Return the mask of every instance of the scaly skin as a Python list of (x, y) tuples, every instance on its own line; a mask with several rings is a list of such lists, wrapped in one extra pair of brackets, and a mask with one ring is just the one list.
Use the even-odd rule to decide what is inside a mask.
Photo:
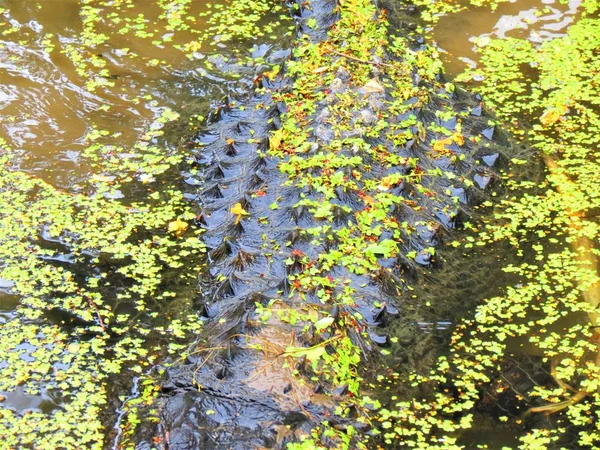
[[(328, 448), (354, 446), (353, 429), (370, 427), (368, 409), (376, 403), (362, 397), (360, 366), (375, 354), (374, 342), (385, 343), (384, 329), (386, 315), (404, 312), (401, 298), (407, 274), (435, 260), (435, 246), (447, 231), (459, 225), (469, 202), (478, 197), (492, 178), (491, 170), (477, 159), (497, 151), (493, 130), (482, 116), (480, 101), (458, 92), (440, 80), (440, 65), (427, 47), (412, 48), (407, 40), (389, 40), (386, 19), (369, 0), (346, 0), (340, 3), (316, 0), (295, 8), (302, 37), (285, 71), (265, 74), (252, 97), (226, 103), (197, 140), (196, 156), (203, 179), (199, 197), (214, 289), (203, 299), (208, 319), (186, 363), (171, 368), (163, 385), (162, 418), (156, 439), (168, 449), (281, 447), (302, 437), (325, 420), (342, 434), (332, 438), (318, 437)], [(282, 376), (290, 382), (280, 387)], [(321, 392), (334, 396), (331, 402)]]

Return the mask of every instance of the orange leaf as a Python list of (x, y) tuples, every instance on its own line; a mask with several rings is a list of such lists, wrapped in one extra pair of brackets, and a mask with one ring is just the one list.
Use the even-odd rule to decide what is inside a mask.
[(443, 153), (447, 151), (446, 146), (446, 145), (450, 145), (453, 143), (453, 139), (450, 137), (440, 140), (436, 141), (434, 145), (433, 144), (433, 148), (436, 152)]
[(550, 110), (546, 110), (540, 118), (540, 121), (544, 127), (548, 127), (555, 124), (557, 122), (561, 119), (561, 113), (555, 109), (548, 109)]

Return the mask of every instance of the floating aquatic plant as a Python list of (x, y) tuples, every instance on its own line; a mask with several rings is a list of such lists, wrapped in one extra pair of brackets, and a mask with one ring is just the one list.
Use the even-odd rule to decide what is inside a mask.
[[(543, 353), (543, 359), (551, 368), (553, 383), (538, 385), (530, 394), (535, 402), (525, 414), (557, 414), (555, 427), (536, 428), (523, 432), (519, 448), (558, 448), (564, 440), (574, 435), (580, 448), (596, 448), (600, 441), (600, 431), (595, 418), (600, 410), (600, 366), (597, 317), (600, 300), (600, 280), (597, 261), (600, 254), (597, 212), (600, 206), (597, 182), (598, 164), (598, 41), (588, 37), (600, 35), (600, 23), (593, 13), (598, 9), (598, 2), (588, 1), (582, 18), (570, 28), (566, 36), (537, 45), (515, 38), (492, 40), (482, 49), (481, 65), (475, 72), (486, 77), (478, 87), (488, 104), (515, 134), (531, 146), (533, 156), (541, 154), (548, 168), (546, 180), (536, 185), (510, 177), (505, 180), (511, 194), (495, 207), (495, 218), (482, 227), (478, 239), (465, 246), (483, 246), (500, 241), (510, 242), (524, 262), (503, 268), (521, 281), (515, 286), (507, 286), (503, 294), (486, 300), (476, 311), (474, 318), (463, 322), (453, 334), (450, 355), (441, 358), (430, 374), (411, 375), (413, 386), (430, 387), (432, 395), (426, 400), (401, 401), (382, 415), (386, 443), (400, 443), (411, 448), (462, 448), (455, 434), (474, 425), (475, 406), (509, 351), (507, 344), (512, 338), (525, 337)], [(461, 78), (468, 81), (473, 76), (470, 71)]]

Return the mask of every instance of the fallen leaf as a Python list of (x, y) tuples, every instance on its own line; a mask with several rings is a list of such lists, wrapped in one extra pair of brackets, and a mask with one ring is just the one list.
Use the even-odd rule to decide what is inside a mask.
[(332, 325), (334, 321), (334, 317), (325, 317), (315, 322), (314, 326), (317, 331), (320, 331), (325, 329), (331, 325)]
[(418, 137), (420, 141), (425, 141), (425, 140), (427, 136), (427, 130), (424, 125), (420, 122), (418, 122), (417, 125)]
[(436, 141), (434, 145), (433, 144), (433, 149), (437, 152), (442, 153), (446, 152), (449, 150), (445, 146), (450, 145), (453, 143), (453, 139), (450, 137), (440, 140)]
[(398, 182), (390, 178), (392, 177), (387, 176), (382, 178), (381, 179), (380, 184), (377, 186), (378, 190), (382, 191), (386, 191), (390, 189), (396, 185), (397, 183)]
[(384, 92), (384, 88), (379, 83), (376, 79), (372, 79), (362, 88), (368, 93), (382, 93)]
[(540, 121), (544, 127), (547, 127), (553, 125), (562, 119), (562, 115), (564, 115), (568, 110), (567, 106), (561, 105), (556, 108), (549, 109), (544, 112), (540, 118)]
[(67, 348), (66, 348), (69, 353), (77, 353), (80, 349), (80, 344), (76, 343), (71, 343), (67, 345)]
[(312, 347), (296, 347), (290, 346), (286, 348), (284, 354), (288, 356), (292, 356), (296, 358), (299, 358), (306, 355), (307, 360), (312, 361), (318, 361), (325, 352), (325, 345), (320, 345)]
[(269, 140), (270, 150), (276, 150), (281, 146), (282, 140), (282, 133), (278, 130), (276, 131), (270, 135)]
[(231, 209), (231, 213), (232, 213), (237, 216), (236, 219), (235, 224), (237, 225), (240, 221), (242, 217), (242, 216), (246, 216), (250, 214), (247, 211), (243, 209), (242, 205), (238, 201)]
[(453, 141), (459, 146), (463, 146), (465, 144), (465, 140), (463, 135), (459, 133), (455, 133), (452, 137)]
[(364, 195), (364, 197), (362, 197), (363, 200), (366, 205), (370, 205), (371, 206), (375, 204), (376, 203), (375, 199), (371, 196), (367, 195)]
[(178, 237), (179, 237), (187, 230), (188, 226), (189, 226), (187, 222), (183, 221), (179, 218), (178, 218), (174, 221), (169, 223), (168, 228), (169, 232), (175, 233), (174, 234)]

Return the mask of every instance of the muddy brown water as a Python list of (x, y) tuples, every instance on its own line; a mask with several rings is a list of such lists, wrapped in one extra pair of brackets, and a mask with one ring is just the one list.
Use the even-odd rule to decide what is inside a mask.
[(466, 67), (475, 66), (479, 59), (476, 50), (478, 46), (482, 46), (491, 38), (503, 38), (508, 37), (525, 38), (536, 44), (565, 34), (567, 29), (578, 17), (581, 0), (569, 0), (567, 4), (554, 0), (512, 0), (499, 4), (496, 10), (490, 11), (489, 7), (477, 7), (469, 6), (466, 10), (454, 15), (443, 16), (432, 30), (432, 36), (441, 52), (446, 74), (450, 77), (460, 74)]
[[(499, 4), (495, 11), (485, 7), (469, 7), (458, 14), (442, 16), (437, 24), (427, 31), (439, 50), (447, 78), (451, 80), (469, 68), (476, 68), (479, 61), (478, 47), (484, 47), (490, 39), (512, 37), (526, 39), (535, 44), (565, 35), (569, 26), (577, 20), (580, 13), (580, 0), (561, 2), (554, 0), (512, 0)], [(415, 288), (414, 296), (424, 296), (431, 308), (423, 308), (425, 319), (418, 323), (422, 337), (423, 354), (431, 359), (418, 362), (428, 368), (439, 351), (444, 354), (444, 346), (434, 347), (443, 341), (459, 318), (454, 311), (447, 311), (443, 305), (460, 305), (471, 309), (485, 298), (500, 294), (505, 286), (515, 285), (519, 281), (499, 269), (513, 258), (509, 249), (500, 245), (476, 250), (460, 255), (451, 250), (446, 253), (446, 261), (439, 269), (421, 278)], [(459, 444), (467, 448), (515, 448), (520, 445), (519, 437), (523, 432), (522, 426), (504, 425), (485, 415), (476, 415), (473, 428), (458, 435)], [(535, 360), (543, 353), (524, 336), (507, 341), (508, 352)], [(554, 325), (555, 331), (561, 333), (575, 323), (587, 323), (588, 317), (582, 314), (569, 314), (565, 319)], [(539, 160), (524, 176), (530, 179), (540, 179), (544, 177), (544, 167)], [(469, 88), (476, 89), (479, 80), (474, 79)], [(551, 418), (546, 418), (545, 426), (554, 426)], [(499, 197), (503, 197), (502, 188), (496, 192)]]
[[(196, 39), (194, 35), (186, 31), (174, 33), (171, 43), (160, 48), (152, 43), (153, 38), (141, 38), (118, 34), (115, 24), (100, 22), (96, 31), (110, 36), (110, 40), (94, 49), (94, 53), (105, 60), (114, 86), (90, 92), (85, 87), (85, 80), (77, 72), (75, 64), (65, 54), (69, 45), (79, 45), (82, 39), (82, 0), (54, 0), (41, 2), (32, 0), (2, 0), (0, 6), (4, 10), (1, 31), (14, 27), (15, 31), (0, 38), (0, 134), (14, 150), (22, 151), (24, 155), (22, 170), (29, 171), (62, 188), (71, 188), (91, 171), (81, 153), (89, 144), (86, 136), (94, 129), (109, 130), (112, 136), (105, 144), (131, 148), (149, 128), (166, 106), (181, 114), (183, 120), (194, 114), (207, 114), (210, 104), (242, 84), (219, 72), (209, 73), (202, 69), (200, 60), (210, 56), (210, 51), (192, 58), (174, 47)], [(121, 20), (134, 19), (141, 14), (150, 20), (156, 19), (156, 27), (163, 37), (168, 31), (158, 18), (161, 12), (155, 1), (134, 2), (135, 7), (117, 10)], [(232, 47), (241, 47), (242, 53), (250, 56), (253, 42), (238, 42), (222, 48), (223, 56), (231, 53)], [(188, 127), (168, 136), (163, 144), (170, 147), (176, 146), (182, 136), (191, 133)], [(206, 10), (207, 2), (192, 2), (186, 14), (197, 16)], [(194, 21), (194, 28), (201, 29), (206, 24), (201, 19)], [(45, 39), (55, 47), (49, 54), (46, 50)], [(149, 62), (156, 58), (162, 63), (154, 65)], [(226, 3), (218, 1), (211, 4)]]
[[(86, 137), (94, 128), (110, 130), (112, 143), (126, 149), (133, 146), (163, 111), (155, 105), (168, 107), (182, 114), (181, 125), (166, 135), (161, 144), (175, 150), (182, 139), (193, 132), (186, 125), (188, 118), (198, 114), (207, 114), (211, 106), (227, 93), (238, 90), (245, 83), (222, 74), (201, 72), (199, 62), (170, 46), (158, 50), (149, 40), (118, 36), (97, 51), (106, 59), (115, 84), (110, 88), (89, 92), (73, 64), (62, 52), (68, 44), (76, 43), (83, 28), (81, 20), (81, 0), (1, 0), (3, 30), (13, 27), (15, 32), (0, 37), (0, 135), (14, 149), (22, 153), (21, 169), (36, 175), (62, 189), (78, 191), (78, 183), (90, 176), (91, 167), (81, 154), (89, 144)], [(450, 77), (461, 72), (466, 64), (476, 64), (478, 55), (474, 51), (478, 37), (481, 46), (487, 37), (526, 36), (535, 42), (561, 35), (577, 16), (580, 0), (572, 0), (566, 5), (550, 0), (519, 0), (502, 4), (493, 13), (485, 8), (470, 8), (456, 15), (443, 17), (431, 33), (442, 53), (447, 73)], [(21, 412), (29, 410), (50, 411), (57, 400), (43, 394), (35, 398), (17, 391), (2, 394), (6, 401), (4, 405)], [(10, 294), (10, 286), (0, 280), (0, 324), (7, 320), (18, 303), (18, 297)], [(131, 17), (139, 14), (155, 18), (159, 13), (155, 1), (137, 2), (128, 13)], [(442, 330), (453, 325), (446, 317), (440, 316), (415, 323), (428, 333), (427, 327)], [(205, 9), (206, 2), (193, 2), (191, 14)], [(280, 375), (273, 370), (261, 382), (277, 383), (276, 377)], [(167, 63), (154, 66), (147, 64), (150, 58), (159, 58)], [(182, 43), (190, 41), (190, 36), (180, 32), (176, 38)], [(47, 34), (55, 49), (49, 53), (45, 51)], [(477, 264), (478, 255), (472, 255), (470, 264)], [(428, 292), (432, 300), (443, 293)], [(497, 438), (496, 444), (505, 444), (506, 439)], [(248, 54), (253, 43), (244, 43)], [(130, 53), (138, 54), (139, 58), (129, 58)], [(108, 33), (108, 29), (100, 26), (99, 30)]]
[[(150, 38), (118, 33), (118, 26), (105, 19), (96, 23), (96, 35), (105, 33), (110, 39), (96, 47), (84, 47), (84, 6), (92, 3), (81, 0), (0, 0), (0, 137), (20, 155), (18, 169), (40, 178), (62, 190), (75, 193), (81, 190), (80, 183), (98, 171), (96, 162), (86, 159), (84, 152), (90, 145), (89, 134), (95, 130), (106, 130), (110, 133), (100, 142), (124, 153), (131, 151), (155, 125), (166, 107), (180, 114), (180, 119), (164, 127), (165, 134), (155, 142), (164, 148), (166, 153), (180, 151), (181, 141), (196, 132), (194, 126), (226, 95), (247, 89), (258, 72), (266, 67), (262, 62), (253, 63), (252, 56), (258, 54), (267, 58), (290, 45), (284, 37), (288, 29), (276, 30), (281, 38), (275, 45), (272, 39), (237, 40), (216, 46), (203, 46), (192, 54), (175, 48), (198, 38), (196, 34), (186, 31), (173, 32), (160, 16), (164, 11), (158, 6), (167, 2), (147, 1), (121, 2), (132, 6), (118, 9), (119, 20), (134, 20), (142, 15), (148, 19), (146, 28), (160, 38), (172, 33), (172, 39), (158, 48)], [(0, 392), (0, 408), (8, 408), (19, 413), (34, 411), (49, 413), (61, 403), (43, 390), (37, 395), (28, 395), (22, 389), (11, 392)], [(108, 78), (114, 85), (92, 91), (86, 87), (87, 78), (78, 73), (77, 66), (68, 53), (72, 47), (85, 49), (83, 55), (100, 57), (106, 64)], [(14, 318), (20, 299), (11, 293), (12, 282), (0, 278), (0, 325)], [(200, 14), (207, 10), (208, 2), (194, 1), (188, 4), (185, 15), (195, 18), (193, 25), (195, 33), (207, 26)], [(184, 188), (186, 176), (170, 171), (164, 183)], [(123, 202), (136, 201), (136, 188), (124, 190)], [(221, 71), (218, 66), (225, 58), (232, 62)], [(131, 385), (130, 380), (116, 381), (120, 385)], [(96, 2), (94, 6), (105, 6), (113, 2)], [(225, 4), (227, 1), (213, 1), (212, 6)], [(215, 61), (210, 67), (202, 63), (206, 60)]]

